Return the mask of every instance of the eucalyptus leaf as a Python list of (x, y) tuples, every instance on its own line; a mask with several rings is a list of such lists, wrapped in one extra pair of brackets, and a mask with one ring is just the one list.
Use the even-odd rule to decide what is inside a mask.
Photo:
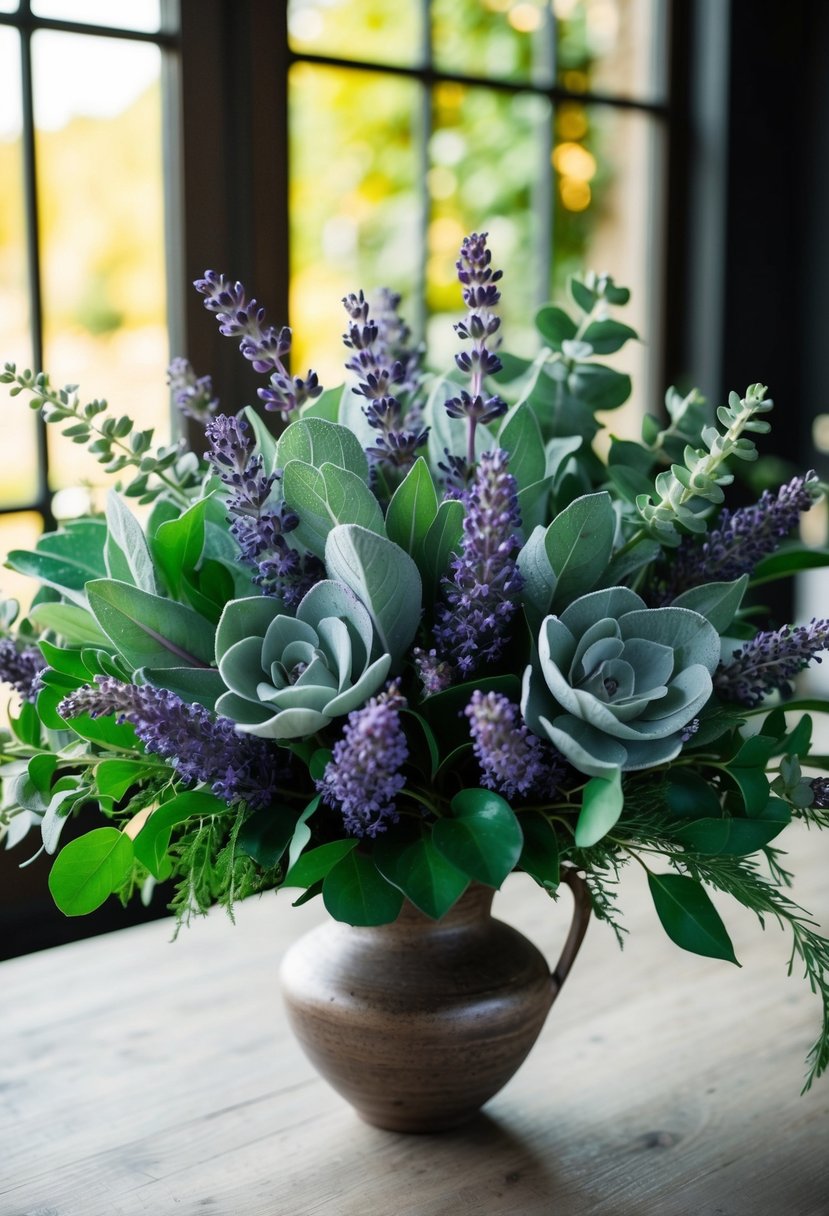
[(133, 846), (130, 838), (113, 827), (103, 827), (94, 830), (70, 842), (59, 853), (51, 869), (48, 881), (50, 890), (57, 906), (68, 916), (84, 915), (98, 908), (126, 879), (132, 866)]
[(669, 937), (682, 948), (701, 955), (726, 960), (738, 965), (730, 938), (718, 913), (704, 889), (698, 882), (685, 875), (648, 873), (648, 884), (658, 916)]
[(322, 890), (323, 900), (330, 915), (336, 920), (357, 926), (381, 925), (392, 922), (397, 918), (403, 903), (403, 892), (389, 883), (381, 874), (370, 857), (353, 850), (339, 860), (324, 877)]
[(557, 580), (553, 601), (553, 610), (561, 609), (576, 598), (591, 590), (599, 580), (609, 560), (615, 534), (616, 520), (609, 494), (604, 491), (578, 498), (554, 519), (547, 530), (545, 540), (546, 553)]
[(433, 826), (432, 835), (433, 844), (443, 857), (468, 877), (495, 888), (499, 888), (520, 858), (524, 839), (519, 823), (510, 805), (498, 794), (490, 790), (466, 788), (460, 791), (451, 802), (452, 816), (439, 819)]
[(453, 905), (469, 885), (469, 878), (440, 853), (429, 838), (424, 836), (410, 842), (400, 842), (387, 836), (379, 837), (372, 856), (380, 873), (403, 893), (407, 899), (432, 919), (440, 919)]
[(587, 783), (582, 794), (582, 805), (575, 831), (575, 842), (578, 848), (589, 848), (605, 837), (617, 823), (623, 809), (624, 799), (621, 783), (621, 771), (617, 769), (609, 778), (601, 777), (593, 777)]

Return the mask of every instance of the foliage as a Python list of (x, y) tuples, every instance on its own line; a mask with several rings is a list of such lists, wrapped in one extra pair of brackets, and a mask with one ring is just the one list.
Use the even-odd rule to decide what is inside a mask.
[[(630, 392), (630, 380), (603, 361), (637, 336), (615, 314), (630, 294), (605, 275), (572, 279), (569, 305), (543, 307), (536, 320), (545, 348), (532, 363), (495, 352), (500, 279), (482, 234), (465, 240), (458, 265), (468, 314), (456, 331), (463, 344), (449, 377), (423, 376), (390, 315), (374, 318), (364, 296), (348, 298), (351, 376), (344, 388), (278, 398), (287, 425), (277, 438), (250, 409), (206, 426), (207, 454), (152, 448), (152, 437), (69, 390), (9, 366), (2, 379), (126, 481), (101, 515), (75, 521), (7, 560), (41, 585), (26, 619), (10, 601), (0, 609), (0, 674), (17, 692), (20, 706), (2, 743), (0, 826), (11, 846), (32, 830), (54, 860), (49, 887), (66, 915), (86, 914), (109, 896), (150, 898), (155, 883), (173, 882), (172, 908), (180, 920), (267, 888), (299, 889), (299, 902), (320, 895), (332, 916), (356, 925), (388, 922), (407, 898), (431, 917), (441, 917), (474, 881), (497, 887), (517, 868), (554, 896), (567, 866), (585, 872), (595, 912), (621, 935), (614, 890), (630, 860), (645, 866), (657, 919), (684, 949), (736, 963), (726, 926), (705, 888), (724, 891), (752, 910), (788, 924), (808, 980), (825, 1001), (824, 1027), (810, 1059), (810, 1078), (826, 1069), (829, 1049), (829, 958), (827, 944), (792, 898), (773, 843), (794, 818), (826, 828), (829, 782), (802, 772), (829, 763), (812, 749), (809, 709), (824, 712), (823, 701), (782, 705), (791, 677), (825, 645), (826, 621), (766, 636), (752, 625), (751, 582), (788, 576), (810, 559), (783, 534), (818, 493), (812, 482), (752, 510), (777, 514), (734, 578), (705, 577), (716, 564), (711, 541), (734, 458), (748, 458), (771, 404), (757, 385), (706, 422), (697, 396), (667, 395), (668, 423), (646, 420), (641, 443), (611, 441), (606, 460), (593, 447), (598, 412), (617, 408)], [(213, 310), (258, 372), (268, 374), (291, 335), (272, 328), (240, 288), (212, 275)], [(731, 655), (754, 639), (763, 643), (762, 687)], [(677, 596), (666, 574), (677, 554), (698, 577)], [(62, 825), (77, 814), (90, 829), (60, 850)], [(149, 508), (134, 515), (129, 497)]]

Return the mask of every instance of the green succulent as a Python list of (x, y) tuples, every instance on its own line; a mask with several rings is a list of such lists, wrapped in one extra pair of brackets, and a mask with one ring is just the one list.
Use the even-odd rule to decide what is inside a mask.
[(375, 637), (370, 615), (355, 594), (340, 582), (322, 580), (305, 595), (294, 616), (283, 614), (279, 600), (261, 596), (232, 601), (226, 606), (216, 632), (216, 650), (219, 672), (229, 691), (218, 697), (216, 712), (232, 719), (242, 731), (265, 738), (286, 739), (304, 738), (361, 705), (381, 687), (388, 674), (392, 658), (386, 653), (372, 661)]
[(558, 616), (546, 616), (540, 628), (537, 659), (525, 670), (521, 710), (530, 729), (551, 741), (576, 769), (590, 776), (608, 777), (616, 770), (646, 769), (674, 758), (681, 749), (683, 732), (712, 694), (712, 674), (720, 659), (720, 641), (715, 629), (701, 614), (683, 607), (648, 608), (637, 594), (621, 586), (582, 595)]

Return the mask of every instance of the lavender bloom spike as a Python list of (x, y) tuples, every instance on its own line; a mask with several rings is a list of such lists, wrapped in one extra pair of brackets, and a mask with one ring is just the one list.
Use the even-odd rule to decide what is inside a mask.
[(173, 359), (167, 370), (168, 383), (173, 402), (182, 414), (205, 425), (211, 416), (215, 414), (219, 403), (218, 398), (214, 396), (212, 380), (209, 374), (198, 378), (193, 368), (186, 358), (178, 357)]
[(0, 642), (0, 682), (11, 685), (24, 701), (34, 702), (40, 687), (39, 677), (46, 664), (38, 648), (34, 646), (26, 646), (19, 650), (12, 638), (2, 638)]
[(810, 783), (813, 795), (812, 807), (818, 809), (824, 810), (829, 809), (829, 778), (821, 777), (811, 779)]
[(130, 722), (147, 751), (169, 761), (184, 782), (209, 784), (215, 796), (231, 804), (242, 800), (253, 810), (273, 803), (277, 787), (289, 780), (288, 767), (273, 743), (250, 735), (237, 733), (234, 723), (227, 718), (215, 717), (199, 704), (189, 704), (172, 692), (147, 685), (124, 684), (111, 677), (95, 676), (95, 684), (78, 689), (63, 700), (58, 707), (59, 715), (68, 719), (85, 713), (92, 717), (115, 716), (119, 723)]
[(286, 420), (306, 402), (319, 396), (322, 391), (316, 373), (310, 370), (305, 378), (291, 376), (283, 361), (291, 350), (292, 332), (286, 325), (279, 329), (267, 323), (266, 312), (255, 299), (248, 300), (243, 285), (239, 282), (232, 283), (216, 271), (206, 270), (204, 278), (195, 281), (194, 286), (204, 297), (204, 307), (216, 315), (222, 335), (240, 339), (239, 349), (259, 373), (270, 373), (269, 386), (256, 390), (267, 410), (280, 412)]
[(398, 713), (407, 703), (393, 683), (386, 691), (371, 699), (361, 708), (350, 713), (342, 737), (334, 746), (332, 757), (316, 787), (328, 805), (341, 812), (346, 832), (357, 837), (374, 837), (399, 819), (394, 800), (407, 781), (400, 771), (408, 758), (408, 748)]
[(483, 394), (483, 378), (501, 371), (501, 360), (486, 344), (500, 328), (500, 319), (493, 310), (501, 299), (496, 283), (502, 278), (502, 271), (491, 269), (491, 253), (486, 244), (488, 233), (474, 233), (464, 239), (456, 266), (469, 316), (453, 326), (461, 340), (472, 342), (472, 349), (462, 351), (455, 356), (457, 367), (471, 378), (470, 389), (446, 401), (445, 406), (450, 417), (469, 419), (467, 462), (470, 470), (475, 462), (475, 434), (478, 423), (491, 421), (507, 412), (507, 404), (497, 394), (486, 398)]
[(494, 661), (499, 658), (506, 642), (511, 619), (517, 609), (522, 580), (514, 557), (521, 544), (516, 534), (521, 522), (515, 480), (507, 470), (508, 454), (499, 448), (482, 455), (468, 494), (461, 554), (452, 560), (452, 579), (441, 580), (445, 603), (437, 605), (434, 635), (438, 650), (466, 677), (480, 664)]
[(714, 677), (714, 688), (722, 698), (752, 708), (760, 704), (770, 692), (779, 691), (785, 695), (791, 695), (793, 678), (813, 660), (821, 662), (819, 654), (829, 646), (829, 620), (813, 621), (804, 627), (787, 625), (776, 631), (761, 632), (739, 649), (728, 663), (720, 664)]
[[(377, 348), (382, 352), (384, 363), (400, 363), (402, 374), (399, 382), (400, 390), (411, 396), (417, 392), (421, 381), (421, 368), (424, 352), (423, 344), (416, 347), (411, 346), (411, 330), (399, 312), (401, 296), (385, 286), (377, 292), (373, 302), (373, 307), (377, 329)], [(407, 422), (412, 426), (412, 406), (407, 412)]]
[(453, 672), (450, 664), (440, 658), (436, 650), (432, 647), (428, 652), (417, 646), (412, 653), (416, 669), (421, 682), (424, 695), (429, 696), (444, 690), (451, 685)]
[(394, 332), (390, 333), (387, 314), (384, 327), (371, 317), (369, 304), (362, 291), (345, 297), (343, 303), (351, 322), (343, 337), (344, 345), (355, 353), (346, 361), (346, 368), (356, 374), (358, 382), (354, 391), (367, 401), (362, 410), (370, 425), (379, 432), (374, 445), (367, 449), (367, 455), (376, 462), (382, 461), (397, 468), (407, 468), (413, 463), (418, 448), (426, 442), (428, 431), (417, 425), (414, 430), (404, 422), (404, 409), (398, 394), (406, 390), (412, 369), (399, 358), (392, 343)]
[(812, 507), (818, 495), (817, 473), (810, 471), (804, 476), (798, 476), (779, 488), (775, 495), (766, 490), (757, 503), (731, 512), (726, 509), (720, 515), (717, 529), (709, 533), (702, 544), (687, 537), (672, 556), (670, 580), (661, 601), (668, 602), (685, 590), (710, 581), (731, 581), (746, 573), (751, 573), (761, 559), (776, 551), (782, 541), (789, 537), (799, 523), (801, 514)]
[(323, 564), (312, 554), (301, 555), (289, 546), (284, 537), (298, 525), (298, 518), (281, 502), (268, 505), (277, 474), (265, 474), (262, 455), (255, 452), (255, 441), (248, 423), (242, 418), (220, 414), (207, 425), (206, 433), (210, 446), (207, 457), (221, 481), (233, 491), (227, 502), (232, 518), (230, 532), (239, 545), (243, 559), (255, 570), (253, 581), (265, 594), (278, 597), (289, 607), (295, 607), (305, 594), (324, 574)]
[(500, 693), (475, 691), (464, 712), (469, 719), (474, 752), (481, 768), (483, 784), (510, 799), (533, 792), (542, 797), (552, 798), (558, 789), (566, 767), (565, 762), (552, 746), (531, 733), (520, 719), (520, 709)]

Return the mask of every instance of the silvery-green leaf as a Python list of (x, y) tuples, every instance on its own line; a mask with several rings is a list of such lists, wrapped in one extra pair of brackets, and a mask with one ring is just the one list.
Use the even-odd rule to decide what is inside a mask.
[(546, 529), (539, 524), (534, 530), (518, 554), (517, 565), (523, 581), (521, 594), (533, 632), (536, 632), (541, 620), (549, 611), (556, 580), (555, 575), (547, 557), (544, 542)]
[(575, 651), (576, 639), (560, 618), (553, 616), (549, 616), (543, 621), (539, 636), (538, 646), (543, 665), (550, 663), (563, 670), (568, 671)]
[(424, 558), (427, 571), (427, 575), (424, 581), (430, 599), (435, 596), (441, 578), (448, 573), (448, 568), (452, 555), (460, 550), (463, 532), (464, 506), (459, 500), (446, 500), (440, 504), (437, 514), (427, 533), (424, 543)]
[(349, 430), (355, 437), (363, 450), (369, 448), (376, 442), (377, 432), (370, 426), (364, 411), (366, 399), (356, 393), (353, 387), (347, 384), (343, 388), (339, 406), (338, 423)]
[(259, 723), (252, 721), (237, 721), (237, 729), (241, 732), (264, 738), (283, 739), (305, 738), (324, 728), (332, 720), (328, 716), (312, 709), (304, 708), (287, 708)]
[(362, 446), (353, 433), (347, 428), (320, 418), (298, 418), (288, 426), (278, 441), (276, 458), (278, 467), (284, 468), (290, 460), (297, 459), (319, 468), (326, 463), (331, 463), (355, 473), (365, 481), (368, 476), (368, 461)]
[(240, 412), (241, 416), (246, 420), (252, 429), (256, 442), (257, 451), (262, 455), (266, 472), (271, 473), (278, 467), (276, 455), (277, 449), (277, 441), (268, 428), (263, 418), (251, 406), (245, 406)]
[(352, 589), (369, 611), (381, 650), (391, 654), (394, 666), (400, 661), (414, 637), (421, 616), (421, 581), (417, 568), (409, 555), (387, 539), (356, 525), (348, 524), (335, 527), (328, 535), (325, 557), (329, 572)]
[(218, 624), (216, 632), (216, 654), (218, 658), (237, 642), (247, 637), (256, 636), (262, 639), (274, 618), (285, 611), (281, 601), (275, 597), (258, 595), (230, 601), (226, 605)]
[(686, 608), (672, 606), (661, 608), (638, 610), (627, 613), (618, 620), (623, 639), (637, 638), (658, 643), (674, 650), (676, 670), (697, 663), (708, 668), (712, 674), (720, 661), (720, 639), (715, 629), (703, 616)]
[[(291, 642), (302, 641), (312, 648), (317, 645), (318, 638), (315, 629), (299, 618), (279, 614), (270, 624), (262, 641), (255, 636), (237, 644), (242, 646), (251, 641), (256, 648), (258, 668), (263, 671), (269, 671), (273, 663), (281, 661), (286, 648)], [(224, 657), (226, 659), (237, 647), (233, 647)]]
[(673, 600), (671, 606), (690, 609), (705, 617), (719, 634), (724, 633), (732, 623), (739, 609), (749, 581), (749, 574), (744, 574), (739, 579), (729, 582), (708, 583), (688, 590)]
[(140, 678), (154, 686), (167, 689), (182, 697), (185, 701), (198, 703), (213, 711), (217, 699), (225, 690), (225, 685), (218, 671), (214, 668), (171, 667), (173, 668), (144, 668), (139, 672)]
[(308, 591), (297, 609), (297, 618), (306, 622), (316, 629), (326, 617), (336, 617), (344, 621), (351, 638), (353, 667), (362, 669), (368, 661), (373, 643), (373, 629), (370, 616), (362, 603), (350, 588), (343, 583), (330, 580), (321, 580)]
[(566, 713), (557, 717), (552, 721), (541, 719), (542, 731), (577, 770), (589, 776), (609, 778), (615, 769), (625, 768), (628, 756), (627, 747), (588, 724)]
[(105, 548), (105, 560), (109, 577), (129, 583), (152, 595), (158, 592), (153, 563), (145, 535), (140, 525), (115, 490), (109, 490), (106, 503), (107, 537)]
[(423, 457), (418, 457), (404, 479), (395, 491), (389, 504), (385, 522), (387, 536), (412, 556), (422, 573), (424, 569), (424, 543), (429, 529), (438, 512), (438, 499), (430, 471)]
[(262, 640), (255, 636), (244, 638), (227, 649), (219, 658), (219, 672), (227, 688), (241, 696), (253, 698), (255, 688), (262, 675)]
[(606, 491), (578, 497), (554, 519), (547, 530), (545, 541), (547, 556), (557, 577), (557, 584), (553, 599), (553, 609), (564, 607), (576, 597), (589, 592), (601, 576), (610, 558), (616, 527), (616, 521), (610, 497)]
[(385, 536), (385, 527), (379, 503), (362, 478), (349, 470), (327, 462), (318, 468), (299, 460), (291, 460), (284, 467), (282, 484), (285, 502), (297, 515), (299, 522), (294, 533), (297, 539), (318, 557), (323, 557), (328, 532), (339, 523), (355, 523)]
[(612, 587), (590, 593), (581, 597), (561, 612), (560, 619), (575, 637), (579, 637), (594, 623), (609, 618), (617, 620), (624, 614), (640, 609), (645, 609), (645, 603), (635, 592), (625, 587)]
[(519, 491), (545, 478), (546, 462), (541, 431), (534, 413), (527, 403), (523, 402), (513, 408), (505, 415), (498, 434), (498, 445), (509, 454), (509, 471), (516, 481)]
[(216, 713), (230, 719), (238, 724), (243, 722), (257, 724), (263, 723), (272, 717), (272, 712), (267, 706), (263, 706), (258, 700), (254, 700), (244, 697), (232, 692), (227, 692), (218, 698), (216, 704)]
[(391, 664), (391, 655), (385, 654), (371, 664), (349, 689), (344, 690), (327, 703), (326, 711), (331, 717), (340, 716), (363, 704), (367, 698), (378, 692), (388, 674)]

